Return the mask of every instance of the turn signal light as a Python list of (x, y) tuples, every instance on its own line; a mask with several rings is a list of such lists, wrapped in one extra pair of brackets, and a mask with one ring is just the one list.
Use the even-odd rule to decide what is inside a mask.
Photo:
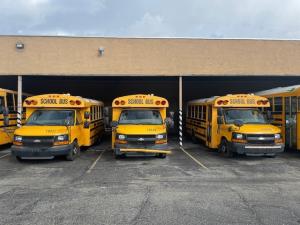
[(74, 100), (70, 100), (70, 104), (73, 105), (75, 105), (75, 101)]
[(256, 102), (258, 103), (256, 104), (260, 105), (264, 105), (268, 104), (268, 100), (260, 100)]
[(30, 104), (37, 105), (38, 102), (35, 100), (25, 100), (25, 103), (28, 105), (32, 105)]
[(156, 101), (155, 103), (156, 105), (160, 105), (162, 103), (160, 101)]
[(125, 101), (123, 100), (121, 100), (121, 105), (125, 105)]

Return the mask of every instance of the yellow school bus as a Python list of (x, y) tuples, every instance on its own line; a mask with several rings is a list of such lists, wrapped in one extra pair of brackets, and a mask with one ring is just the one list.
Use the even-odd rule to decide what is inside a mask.
[(166, 112), (167, 108), (169, 105), (167, 100), (157, 96), (141, 94), (137, 94), (135, 95), (130, 95), (117, 98), (113, 100), (112, 107), (112, 148), (114, 152), (115, 158), (120, 158), (121, 156), (132, 155), (155, 155), (158, 157), (164, 158), (171, 152), (168, 148), (167, 141)]
[(12, 154), (18, 158), (16, 159), (38, 157), (51, 157), (64, 155), (67, 160), (72, 161), (80, 154), (80, 147), (86, 146), (90, 146), (96, 142), (102, 135), (104, 131), (103, 114), (103, 103), (99, 101), (83, 98), (79, 96), (72, 96), (69, 94), (45, 94), (30, 97), (25, 100), (23, 105), (26, 109), (26, 121), (24, 126), (15, 130), (14, 136), (14, 140), (12, 148)]
[(300, 150), (300, 89), (300, 85), (293, 85), (295, 86), (284, 87), (280, 87), (268, 90), (257, 92), (256, 94), (267, 97), (269, 100), (271, 105), (266, 111), (271, 115), (273, 120), (273, 124), (281, 128), (283, 139), (285, 143), (287, 148), (290, 148)]
[[(17, 127), (17, 92), (15, 91), (0, 88), (0, 145), (12, 143), (13, 141), (13, 134), (15, 130)], [(23, 92), (22, 99), (23, 99), (31, 95), (24, 93)], [(23, 119), (25, 117), (25, 113), (23, 113)]]
[(209, 98), (195, 100), (188, 102), (186, 124), (186, 130), (188, 134), (192, 136), (193, 140), (201, 139), (207, 147), (214, 149), (218, 149), (220, 153), (228, 157), (232, 157), (235, 153), (250, 155), (266, 155), (273, 156), (284, 150), (284, 147), (280, 133), (281, 132), (279, 128), (270, 124), (259, 109), (271, 106), (268, 99), (263, 97), (257, 96), (250, 94), (234, 94), (236, 95), (217, 96)]

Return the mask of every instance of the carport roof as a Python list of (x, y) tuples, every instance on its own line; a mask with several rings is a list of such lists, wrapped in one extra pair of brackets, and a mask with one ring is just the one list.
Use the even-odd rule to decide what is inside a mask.
[[(300, 40), (268, 40), (234, 39), (200, 39), (178, 38), (120, 38), (98, 37), (71, 37), (49, 36), (0, 36), (0, 75), (43, 75), (88, 76), (174, 76), (184, 75), (203, 76), (211, 75), (216, 76), (231, 75), (300, 75)], [(16, 49), (17, 42), (25, 44), (23, 49)], [(98, 48), (102, 49), (102, 55)]]

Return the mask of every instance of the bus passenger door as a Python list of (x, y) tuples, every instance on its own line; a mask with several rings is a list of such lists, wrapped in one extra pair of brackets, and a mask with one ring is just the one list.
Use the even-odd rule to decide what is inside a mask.
[(285, 143), (288, 148), (296, 148), (297, 146), (297, 97), (285, 97)]
[(211, 147), (211, 143), (212, 131), (212, 105), (208, 105), (208, 109), (207, 114), (208, 112), (207, 116), (208, 118), (207, 133), (207, 143), (208, 141), (207, 145), (210, 147)]

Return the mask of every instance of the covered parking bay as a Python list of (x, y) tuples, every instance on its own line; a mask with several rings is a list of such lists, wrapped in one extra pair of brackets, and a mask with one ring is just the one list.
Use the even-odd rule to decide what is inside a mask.
[[(180, 119), (184, 118), (184, 107), (187, 100), (231, 93), (246, 93), (274, 87), (290, 85), (299, 83), (300, 67), (299, 61), (300, 55), (300, 41), (252, 40), (218, 40), (177, 38), (114, 38), (88, 37), (51, 37), (29, 36), (0, 36), (0, 79), (2, 88), (18, 89), (19, 94), (23, 91), (34, 94), (59, 92), (99, 99), (110, 105), (114, 97), (137, 93), (151, 93), (165, 97), (169, 100), (171, 106), (169, 110), (175, 112), (175, 127), (171, 133), (175, 134), (182, 128)], [(21, 99), (20, 94), (18, 98), (19, 111), (21, 111)], [(183, 117), (179, 116), (183, 109)]]
[[(209, 151), (202, 145), (185, 142), (184, 149), (192, 155), (193, 159), (178, 148), (178, 141), (174, 138), (170, 142), (174, 150), (170, 156), (162, 160), (155, 158), (126, 158), (118, 161), (113, 158), (108, 141), (90, 148), (72, 163), (59, 159), (39, 161), (33, 160), (20, 163), (10, 156), (9, 150), (0, 151), (0, 224), (173, 224), (299, 224), (300, 211), (299, 207), (300, 197), (297, 188), (300, 184), (299, 153), (285, 153), (276, 158), (252, 157), (242, 157), (233, 159), (223, 158), (215, 152)], [(0, 87), (14, 89), (18, 89), (18, 77), (23, 90), (35, 94), (50, 92), (65, 92), (104, 100), (108, 105), (115, 96), (143, 91), (165, 96), (170, 100), (171, 108), (179, 114), (181, 101), (184, 109), (186, 101), (195, 98), (232, 93), (251, 92), (262, 89), (299, 83), (300, 68), (298, 62), (300, 58), (300, 47), (297, 41), (200, 40), (146, 39), (119, 39), (48, 37), (0, 37)], [(23, 49), (16, 49), (17, 41), (25, 44)], [(98, 47), (104, 47), (104, 54), (99, 56)]]

